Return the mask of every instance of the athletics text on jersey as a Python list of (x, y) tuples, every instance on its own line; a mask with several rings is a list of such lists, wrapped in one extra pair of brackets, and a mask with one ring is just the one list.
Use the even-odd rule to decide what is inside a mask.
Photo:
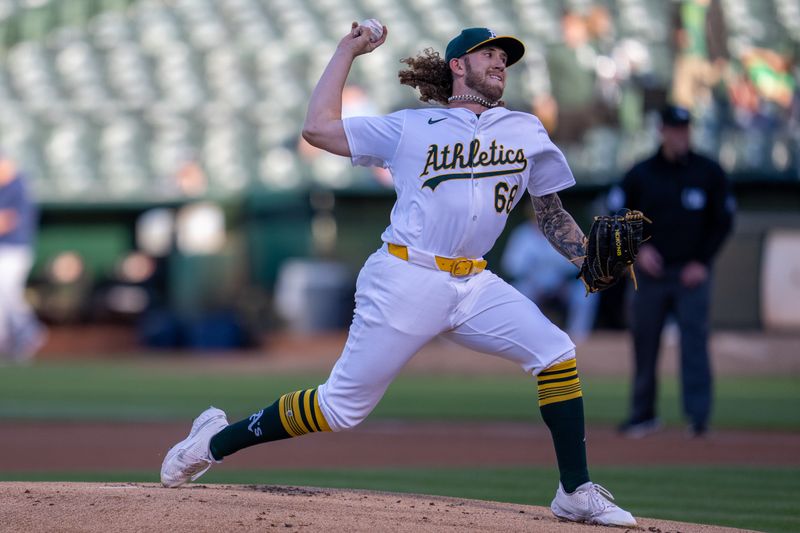
[(466, 108), (434, 108), (399, 111), (382, 117), (355, 117), (344, 119), (344, 125), (354, 165), (387, 167), (391, 172), (398, 197), (391, 214), (391, 223), (382, 236), (382, 241), (410, 246), (447, 257), (480, 257), (489, 251), (504, 227), (509, 213), (519, 201), (524, 190), (535, 196), (541, 196), (562, 190), (574, 184), (574, 178), (561, 152), (550, 140), (540, 121), (531, 114), (495, 108), (483, 112), (479, 117)]

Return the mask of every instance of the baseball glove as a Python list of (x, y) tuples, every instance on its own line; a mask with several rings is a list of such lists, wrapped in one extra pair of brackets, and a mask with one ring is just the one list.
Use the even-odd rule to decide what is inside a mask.
[(614, 215), (595, 217), (587, 236), (586, 247), (587, 254), (578, 275), (585, 285), (588, 294), (604, 290), (614, 285), (629, 271), (636, 289), (637, 287), (633, 266), (640, 245), (643, 241), (643, 225), (645, 221), (650, 222), (640, 211), (622, 209)]

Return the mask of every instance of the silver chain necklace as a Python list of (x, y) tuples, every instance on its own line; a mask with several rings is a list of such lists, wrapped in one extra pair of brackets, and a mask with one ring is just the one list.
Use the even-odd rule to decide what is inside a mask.
[(481, 97), (473, 95), (465, 94), (467, 95), (453, 95), (448, 98), (448, 103), (455, 101), (465, 101), (477, 103), (482, 106), (488, 108), (492, 108), (498, 106), (500, 102), (491, 102)]

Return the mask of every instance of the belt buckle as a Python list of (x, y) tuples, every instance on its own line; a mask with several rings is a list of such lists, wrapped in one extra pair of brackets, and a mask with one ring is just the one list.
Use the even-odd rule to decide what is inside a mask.
[(455, 277), (463, 277), (468, 275), (472, 272), (473, 266), (473, 262), (471, 259), (463, 258), (464, 257), (454, 259), (450, 271), (451, 275)]

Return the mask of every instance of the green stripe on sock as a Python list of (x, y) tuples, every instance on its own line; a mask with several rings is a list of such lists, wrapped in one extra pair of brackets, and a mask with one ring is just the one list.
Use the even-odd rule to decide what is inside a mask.
[[(579, 397), (561, 401), (556, 400), (552, 403), (541, 405), (540, 410), (544, 421), (551, 433), (558, 464), (560, 481), (567, 492), (572, 492), (579, 486), (589, 480), (586, 455), (583, 398)], [(579, 392), (581, 389), (579, 381), (575, 384), (539, 390), (539, 397), (540, 401), (563, 395)], [(577, 374), (562, 379), (558, 374), (575, 371), (575, 366), (563, 371), (551, 372), (552, 379), (540, 380), (540, 385), (547, 383), (575, 380), (579, 378)]]

